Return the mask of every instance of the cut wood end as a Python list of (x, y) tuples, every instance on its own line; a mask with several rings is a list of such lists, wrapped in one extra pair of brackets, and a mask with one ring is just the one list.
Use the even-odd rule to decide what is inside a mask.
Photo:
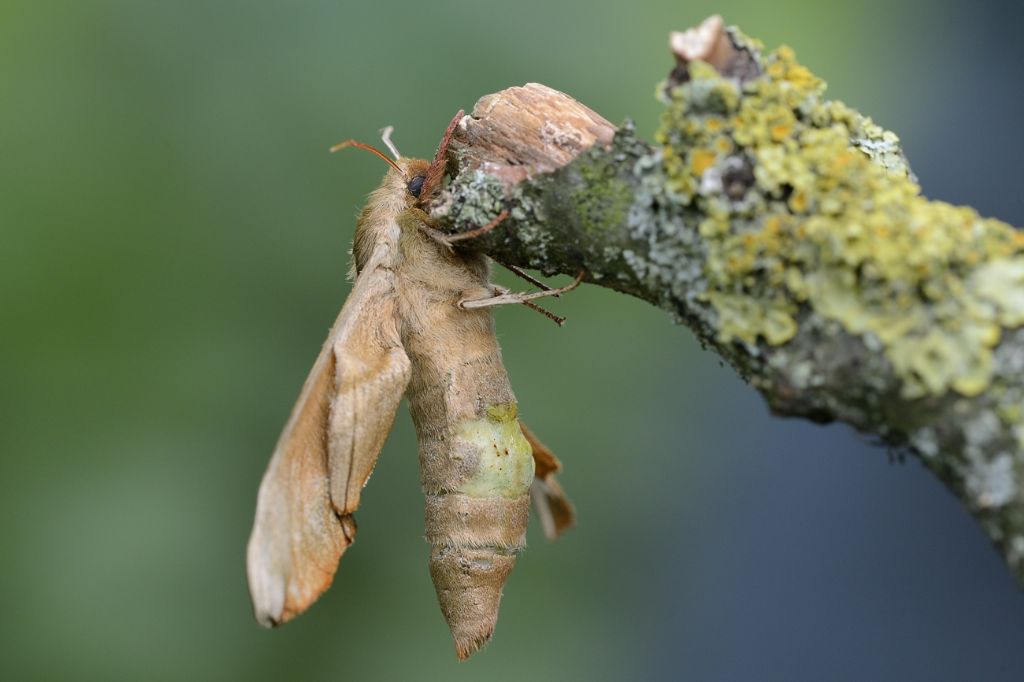
[(520, 87), (512, 87), (484, 97), (477, 102), (472, 113), (462, 119), (454, 135), (453, 146), (462, 153), (462, 166), (481, 170), (511, 186), (537, 174), (551, 172), (569, 163), (581, 153), (598, 142), (606, 146), (610, 144), (617, 128), (598, 114), (566, 94), (537, 83), (530, 83)]
[(670, 32), (669, 46), (678, 64), (684, 64), (698, 60), (707, 62), (722, 74), (728, 69), (737, 52), (725, 30), (723, 18), (717, 14), (709, 17), (697, 27), (681, 32)]

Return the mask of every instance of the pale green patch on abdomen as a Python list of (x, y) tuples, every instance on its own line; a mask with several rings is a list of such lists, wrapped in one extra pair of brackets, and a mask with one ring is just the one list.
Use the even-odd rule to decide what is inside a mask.
[(527, 494), (532, 483), (535, 471), (532, 450), (521, 429), (517, 417), (517, 407), (514, 402), (488, 406), (485, 418), (464, 421), (457, 429), (456, 439), (475, 446), (479, 454), (479, 464), (474, 474), (466, 478), (456, 491), (468, 496), (477, 498), (496, 497), (515, 498)]

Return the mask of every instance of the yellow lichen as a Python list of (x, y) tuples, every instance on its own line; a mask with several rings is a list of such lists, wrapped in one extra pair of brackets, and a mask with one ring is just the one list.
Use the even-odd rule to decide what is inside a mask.
[[(908, 174), (897, 145), (898, 138), (842, 103), (823, 101), (824, 83), (796, 61), (791, 49), (783, 47), (762, 59), (763, 75), (740, 84), (700, 62), (690, 64), (690, 80), (675, 89), (658, 134), (669, 184), (682, 201), (708, 216), (699, 227), (707, 250), (704, 299), (716, 310), (719, 340), (779, 345), (795, 336), (801, 307), (841, 324), (849, 333), (874, 337), (901, 380), (903, 396), (910, 398), (953, 391), (969, 397), (987, 389), (993, 373), (993, 351), (1004, 329), (1024, 325), (1024, 237), (1002, 222), (981, 218), (974, 210), (926, 200)], [(724, 196), (722, 188), (701, 180), (724, 170), (729, 159), (742, 158), (754, 171), (747, 197)]]
[(716, 162), (716, 153), (712, 151), (699, 149), (692, 152), (690, 156), (692, 169), (695, 175), (700, 176), (710, 167)]

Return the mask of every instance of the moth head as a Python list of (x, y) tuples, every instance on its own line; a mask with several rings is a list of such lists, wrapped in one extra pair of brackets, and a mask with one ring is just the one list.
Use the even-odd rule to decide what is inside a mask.
[(425, 203), (429, 198), (426, 185), (428, 173), (430, 166), (430, 162), (420, 159), (403, 159), (400, 163), (405, 162), (406, 166), (406, 180), (405, 190), (408, 198), (415, 204)]
[(440, 186), (447, 167), (449, 146), (456, 128), (462, 119), (465, 112), (460, 110), (446, 128), (434, 159), (429, 162), (416, 159), (404, 159), (390, 138), (394, 128), (389, 126), (381, 130), (382, 140), (394, 157), (395, 161), (404, 168), (404, 176), (406, 180), (406, 193), (414, 200), (413, 205), (424, 205), (429, 201)]
[[(389, 137), (393, 129), (390, 126), (382, 130), (382, 139), (395, 158), (391, 159), (378, 149), (372, 146), (352, 139), (346, 140), (330, 148), (331, 153), (349, 147), (353, 147), (373, 153), (392, 167), (386, 177), (385, 184), (403, 193), (409, 206), (425, 203), (432, 191), (429, 180), (432, 164), (425, 160), (402, 157)], [(424, 192), (425, 187), (428, 191)]]
[[(421, 160), (403, 158), (391, 138), (394, 129), (392, 126), (388, 126), (380, 131), (382, 140), (391, 153), (405, 180), (405, 190), (407, 197), (420, 202), (424, 201), (429, 197), (428, 178), (431, 164)], [(428, 189), (427, 193), (423, 193), (425, 188)]]

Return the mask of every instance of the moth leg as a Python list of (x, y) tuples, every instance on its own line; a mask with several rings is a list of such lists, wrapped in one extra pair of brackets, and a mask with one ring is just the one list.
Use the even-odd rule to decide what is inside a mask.
[(500, 225), (509, 215), (508, 210), (502, 210), (495, 218), (485, 225), (466, 232), (445, 236), (449, 244), (457, 242), (476, 238), (485, 234), (491, 231)]
[(535, 462), (535, 478), (531, 486), (530, 494), (545, 536), (549, 540), (556, 540), (562, 532), (575, 525), (575, 510), (556, 479), (555, 474), (562, 469), (561, 463), (550, 450), (520, 421), (520, 427), (531, 446)]
[[(491, 256), (491, 260), (508, 270), (517, 276), (545, 291), (549, 291), (554, 288), (542, 281), (534, 277), (522, 269), (518, 267)], [(543, 315), (561, 327), (564, 323), (566, 318), (561, 316), (556, 315), (543, 307), (528, 301), (524, 301), (523, 305)], [(503, 294), (511, 293), (506, 289), (495, 287), (496, 290)]]
[[(565, 317), (556, 315), (550, 311), (543, 307), (530, 301), (521, 301), (522, 305), (543, 315), (559, 326), (563, 326), (566, 319)], [(510, 294), (511, 291), (503, 287), (492, 285), (495, 291), (500, 294)], [(544, 290), (551, 290), (551, 287), (544, 286)]]
[(431, 239), (451, 251), (454, 244), (463, 241), (476, 238), (491, 231), (507, 218), (509, 214), (507, 210), (503, 210), (492, 221), (481, 227), (463, 233), (453, 234), (445, 233), (431, 226), (428, 221), (430, 219), (423, 219), (419, 224), (420, 229)]
[(492, 256), (491, 260), (500, 265), (522, 279), (545, 291), (549, 291), (554, 288), (534, 277), (519, 267), (502, 261)]
[(543, 297), (556, 296), (574, 289), (583, 281), (584, 271), (580, 271), (576, 278), (569, 284), (563, 287), (536, 292), (524, 293), (510, 293), (501, 289), (496, 289), (499, 293), (491, 297), (480, 299), (460, 300), (457, 305), (463, 309), (476, 309), (511, 304), (520, 304), (535, 300)]
[(417, 225), (422, 232), (433, 241), (451, 252), (455, 251), (449, 239), (449, 235), (421, 221), (417, 221)]
[(421, 202), (431, 198), (435, 190), (440, 184), (447, 165), (447, 158), (449, 146), (455, 130), (464, 116), (464, 111), (460, 109), (451, 120), (444, 133), (436, 154), (427, 172), (420, 194)]

